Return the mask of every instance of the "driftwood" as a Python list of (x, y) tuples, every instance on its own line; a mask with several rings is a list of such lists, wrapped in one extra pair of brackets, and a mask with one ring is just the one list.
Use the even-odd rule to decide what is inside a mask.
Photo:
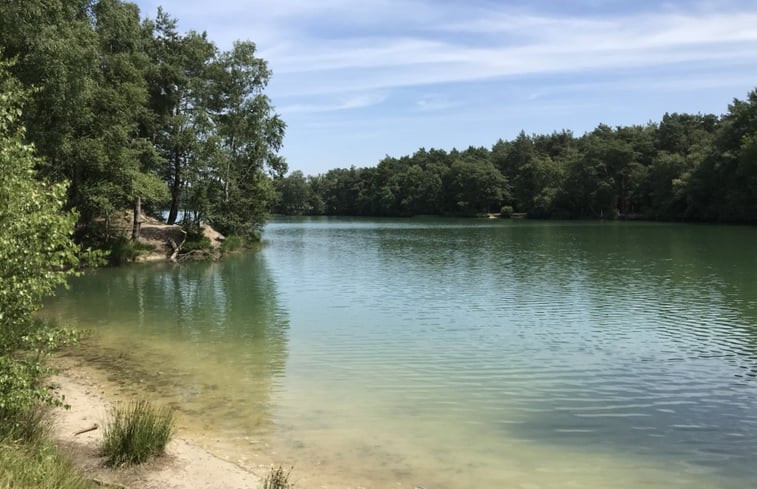
[(168, 242), (171, 247), (172, 251), (172, 253), (169, 258), (170, 261), (175, 262), (177, 261), (176, 258), (180, 250), (180, 246), (176, 244), (176, 243), (173, 239), (169, 238)]
[(90, 480), (95, 484), (102, 487), (106, 487), (118, 489), (129, 489), (129, 487), (121, 484), (110, 482), (104, 481), (100, 479), (94, 478)]
[(83, 429), (73, 434), (76, 436), (89, 432), (97, 430), (99, 426), (97, 423), (94, 423), (91, 427)]

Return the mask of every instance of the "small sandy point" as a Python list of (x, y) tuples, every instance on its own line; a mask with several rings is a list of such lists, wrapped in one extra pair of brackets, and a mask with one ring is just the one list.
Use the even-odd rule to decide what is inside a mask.
[[(83, 366), (59, 365), (60, 372), (49, 380), (70, 408), (56, 408), (53, 413), (53, 434), (64, 454), (83, 470), (85, 476), (105, 486), (153, 489), (208, 489), (212, 488), (249, 489), (260, 487), (261, 478), (228, 461), (220, 459), (206, 450), (176, 435), (167, 447), (166, 454), (138, 467), (114, 469), (105, 466), (99, 448), (108, 411), (113, 405), (92, 372)], [(95, 424), (99, 425), (97, 429), (76, 435), (79, 431), (89, 429)]]

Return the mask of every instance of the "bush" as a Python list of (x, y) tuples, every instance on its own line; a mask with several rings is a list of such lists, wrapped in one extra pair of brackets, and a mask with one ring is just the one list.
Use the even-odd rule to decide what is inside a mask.
[(208, 250), (212, 249), (212, 245), (209, 238), (204, 236), (193, 240), (187, 239), (181, 248), (181, 253), (186, 253), (197, 250)]
[(500, 216), (503, 218), (510, 218), (514, 212), (514, 210), (512, 206), (506, 205), (501, 208), (500, 212)]
[(269, 474), (265, 478), (263, 482), (263, 489), (294, 489), (294, 484), (289, 481), (289, 478), (292, 468), (286, 473), (280, 465), (278, 468), (272, 468)]
[(138, 400), (128, 404), (125, 408), (114, 408), (111, 412), (111, 419), (104, 429), (104, 437), (102, 449), (107, 464), (113, 467), (143, 463), (151, 457), (159, 455), (163, 453), (168, 442), (173, 434), (174, 422), (173, 412), (167, 408), (156, 408), (147, 400)]
[(222, 252), (233, 252), (243, 248), (245, 245), (245, 240), (240, 236), (233, 235), (228, 237), (222, 242), (221, 247)]
[(197, 250), (212, 250), (212, 244), (209, 238), (204, 234), (200, 228), (195, 227), (188, 229), (186, 239), (181, 248), (181, 253), (188, 253)]
[(115, 266), (119, 266), (135, 260), (142, 252), (151, 252), (155, 250), (155, 246), (150, 244), (131, 240), (123, 237), (112, 239), (105, 244), (108, 254), (108, 260), (110, 265)]

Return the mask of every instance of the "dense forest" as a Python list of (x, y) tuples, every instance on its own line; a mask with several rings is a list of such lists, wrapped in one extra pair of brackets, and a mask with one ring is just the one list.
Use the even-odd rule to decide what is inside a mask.
[(279, 196), (276, 211), (283, 214), (315, 214), (361, 216), (464, 215), (504, 211), (524, 213), (533, 218), (612, 218), (757, 223), (757, 91), (752, 91), (745, 100), (734, 100), (724, 115), (665, 114), (659, 123), (614, 128), (603, 125), (578, 138), (566, 130), (546, 135), (528, 135), (522, 132), (512, 141), (499, 140), (491, 148), (473, 147), (463, 150), (421, 149), (412, 155), (399, 158), (386, 157), (374, 167), (333, 169), (322, 175), (305, 177), (301, 172), (294, 172), (276, 183)]
[(274, 111), (264, 91), (271, 74), (265, 61), (257, 57), (254, 43), (237, 41), (229, 51), (222, 51), (202, 32), (177, 32), (177, 21), (160, 9), (154, 19), (142, 19), (137, 5), (117, 0), (0, 0), (0, 58), (9, 62), (8, 73), (25, 92), (19, 123), (26, 127), (26, 142), (33, 144), (39, 157), (37, 177), (49, 182), (68, 182), (65, 208), (78, 210), (77, 239), (96, 244), (108, 235), (108, 225), (115, 212), (139, 206), (149, 212), (167, 211), (168, 224), (181, 220), (189, 227), (205, 222), (228, 234), (255, 236), (276, 196), (272, 178), (286, 173), (286, 163), (278, 154), (286, 126)]
[(545, 135), (519, 134), (513, 141), (498, 140), (491, 148), (473, 147), (463, 150), (421, 149), (411, 156), (385, 158), (374, 167), (337, 169), (311, 177), (296, 171), (285, 177), (287, 164), (278, 154), (286, 127), (264, 92), (271, 73), (251, 42), (236, 42), (229, 51), (220, 50), (204, 33), (177, 31), (177, 21), (159, 8), (155, 18), (142, 19), (137, 5), (119, 0), (0, 0), (0, 59), (8, 61), (7, 75), (25, 91), (19, 124), (26, 127), (25, 141), (33, 144), (40, 159), (36, 171), (41, 181), (68, 182), (66, 208), (78, 211), (77, 239), (97, 245), (108, 233), (111, 216), (126, 208), (139, 207), (191, 228), (207, 222), (226, 234), (254, 237), (269, 213), (370, 216), (469, 215), (506, 210), (538, 218), (611, 218), (735, 222), (757, 222), (757, 90), (732, 103), (724, 115), (666, 114), (659, 123), (614, 128), (603, 125), (579, 137), (566, 130)]

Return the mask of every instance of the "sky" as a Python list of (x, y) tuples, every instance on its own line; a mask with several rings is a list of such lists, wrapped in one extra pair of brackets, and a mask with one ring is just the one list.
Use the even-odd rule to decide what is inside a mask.
[(579, 136), (602, 123), (614, 126), (658, 122), (665, 112), (724, 113), (734, 97), (742, 99), (757, 86), (757, 0), (650, 1), (646, 0), (499, 1), (481, 0), (136, 0), (144, 16), (154, 17), (158, 4), (179, 21), (179, 30), (205, 31), (220, 49), (229, 49), (235, 40), (252, 40), (274, 74), (265, 92), (288, 126), (282, 153), (291, 169), (314, 175), (337, 167), (374, 166), (387, 155), (397, 157), (413, 153), (420, 148), (463, 149), (469, 146), (491, 147), (498, 139), (513, 140), (521, 130), (529, 134), (568, 130)]

